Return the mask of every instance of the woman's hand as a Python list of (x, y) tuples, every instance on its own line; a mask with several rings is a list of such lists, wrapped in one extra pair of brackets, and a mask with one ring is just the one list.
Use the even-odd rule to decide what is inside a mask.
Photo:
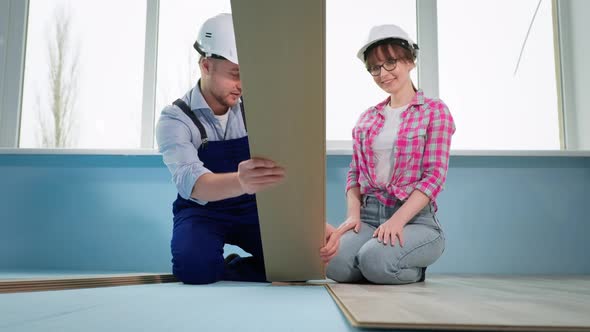
[(353, 229), (356, 234), (360, 231), (361, 223), (360, 217), (349, 217), (338, 227), (337, 231), (341, 234), (345, 234), (348, 230)]
[(384, 245), (391, 244), (391, 246), (395, 246), (396, 241), (399, 239), (399, 243), (402, 248), (404, 244), (403, 231), (404, 223), (396, 221), (395, 219), (390, 219), (378, 227), (373, 234), (373, 238), (377, 237), (378, 241), (384, 244)]
[(340, 235), (334, 227), (326, 222), (325, 236), (326, 234), (326, 245), (320, 249), (320, 256), (323, 262), (327, 264), (333, 257), (335, 257), (338, 252), (339, 246)]

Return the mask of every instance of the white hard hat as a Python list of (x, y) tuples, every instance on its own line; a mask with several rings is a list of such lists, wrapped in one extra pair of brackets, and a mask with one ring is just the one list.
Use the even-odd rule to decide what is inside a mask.
[(398, 44), (403, 47), (411, 51), (415, 58), (417, 55), (418, 45), (412, 40), (406, 32), (397, 25), (390, 24), (388, 25), (383, 25), (375, 26), (370, 30), (369, 35), (367, 41), (360, 49), (357, 54), (357, 57), (365, 64), (365, 51), (372, 45), (380, 41), (387, 39), (393, 39), (392, 43), (393, 42)]
[(238, 65), (238, 59), (232, 17), (232, 15), (227, 13), (221, 13), (205, 21), (200, 30), (196, 41), (194, 47), (200, 54), (206, 57), (211, 57), (220, 56)]

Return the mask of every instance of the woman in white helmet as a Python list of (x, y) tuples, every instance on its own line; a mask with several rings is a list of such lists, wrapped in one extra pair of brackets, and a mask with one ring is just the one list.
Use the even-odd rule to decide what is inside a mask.
[[(242, 92), (232, 19), (231, 14), (221, 14), (207, 20), (202, 26), (194, 46), (201, 56), (199, 63), (201, 78), (195, 87), (162, 111), (157, 127), (156, 135), (160, 151), (176, 185), (178, 194), (173, 206), (174, 223), (171, 245), (173, 273), (180, 281), (190, 284), (207, 284), (222, 280), (249, 281), (266, 281), (265, 275), (255, 193), (280, 183), (284, 177), (284, 170), (271, 161), (260, 159), (250, 159), (249, 147), (243, 108), (240, 99)], [(244, 258), (234, 255), (223, 258), (223, 248), (226, 243), (235, 244), (253, 256)]]
[(425, 280), (425, 269), (440, 257), (445, 247), (445, 236), (435, 214), (437, 209), (436, 199), (445, 182), (448, 165), (451, 137), (455, 130), (455, 125), (447, 107), (441, 100), (424, 97), (422, 90), (416, 89), (409, 74), (414, 69), (419, 46), (397, 25), (381, 25), (371, 29), (368, 40), (360, 49), (357, 55), (378, 86), (389, 95), (387, 99), (362, 113), (353, 131), (353, 154), (347, 180), (347, 218), (337, 229), (332, 232), (326, 245), (321, 251), (321, 256), (328, 264), (327, 277), (339, 282), (370, 282), (380, 284), (406, 284)]

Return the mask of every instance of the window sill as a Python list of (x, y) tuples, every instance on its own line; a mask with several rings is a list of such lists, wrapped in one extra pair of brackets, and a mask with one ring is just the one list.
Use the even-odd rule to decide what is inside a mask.
[[(41, 149), (19, 148), (0, 148), (0, 155), (96, 155), (129, 156), (140, 156), (161, 155), (157, 150), (153, 149)], [(590, 157), (590, 150), (451, 150), (451, 156), (488, 156), (533, 157)], [(343, 141), (329, 141), (327, 144), (327, 150), (326, 154), (329, 156), (346, 156), (352, 154), (351, 142)]]
[(0, 155), (12, 154), (17, 155), (119, 155), (126, 156), (161, 155), (156, 149), (49, 149), (27, 148), (0, 148)]
[[(451, 149), (451, 156), (501, 156), (534, 157), (590, 157), (590, 150), (459, 150)], [(341, 140), (339, 141), (328, 141), (326, 145), (327, 147), (327, 155), (352, 155), (352, 142)]]

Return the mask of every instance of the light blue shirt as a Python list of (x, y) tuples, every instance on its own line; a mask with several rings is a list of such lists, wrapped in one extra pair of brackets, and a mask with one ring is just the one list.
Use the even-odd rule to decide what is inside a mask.
[[(191, 193), (196, 182), (202, 175), (212, 172), (204, 166), (203, 162), (199, 159), (197, 151), (202, 142), (202, 138), (198, 129), (192, 121), (181, 109), (174, 105), (168, 105), (162, 111), (156, 127), (156, 139), (165, 164), (171, 173), (178, 192), (181, 197), (205, 205), (206, 201), (191, 198)], [(230, 109), (225, 132), (224, 133), (220, 122), (206, 102), (197, 83), (197, 85), (181, 98), (190, 108), (203, 125), (209, 141), (217, 141), (235, 139), (247, 136), (239, 104)]]

